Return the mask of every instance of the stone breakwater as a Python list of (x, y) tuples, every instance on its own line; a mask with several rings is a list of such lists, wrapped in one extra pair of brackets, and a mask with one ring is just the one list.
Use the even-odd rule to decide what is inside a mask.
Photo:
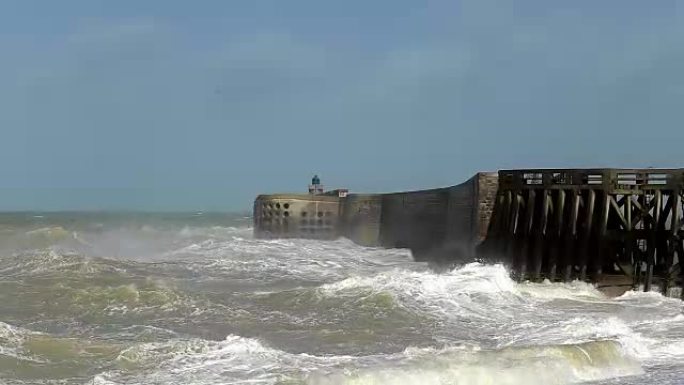
[(464, 183), (449, 187), (417, 191), (382, 194), (350, 194), (341, 198), (335, 194), (278, 194), (257, 196), (254, 205), (254, 235), (259, 238), (301, 238), (330, 239), (345, 237), (363, 246), (373, 246), (391, 248), (409, 248), (417, 260), (451, 260), (469, 257), (475, 254), (476, 247), (485, 239), (496, 200), (498, 177), (496, 173), (478, 173)]

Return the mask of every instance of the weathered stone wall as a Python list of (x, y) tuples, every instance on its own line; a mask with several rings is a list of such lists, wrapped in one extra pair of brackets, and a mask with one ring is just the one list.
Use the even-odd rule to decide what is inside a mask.
[(473, 235), (473, 243), (478, 244), (486, 238), (495, 205), (498, 189), (498, 173), (479, 173), (476, 175), (477, 181), (477, 191), (474, 193), (477, 198), (477, 221), (474, 234)]
[(443, 244), (443, 258), (448, 259), (463, 259), (472, 256), (472, 236), (474, 224), (477, 217), (474, 204), (476, 195), (476, 178), (475, 176), (462, 184), (448, 188), (449, 195), (448, 202), (448, 207), (446, 212), (447, 218), (447, 235)]
[(329, 196), (309, 195), (276, 194), (278, 195), (261, 195), (255, 200), (254, 209), (254, 228), (255, 236), (262, 238), (300, 238), (333, 239), (340, 236), (339, 227), (339, 219), (340, 205), (339, 198)]
[(386, 247), (395, 247), (410, 248), (417, 259), (425, 259), (437, 249), (441, 248), (447, 231), (447, 221), (448, 189), (435, 189), (403, 193), (387, 194), (383, 196), (381, 232), (381, 244)]
[(341, 200), (341, 216), (340, 231), (341, 235), (348, 238), (358, 244), (364, 246), (380, 246), (380, 234), (382, 203), (382, 195), (376, 194), (351, 194)]

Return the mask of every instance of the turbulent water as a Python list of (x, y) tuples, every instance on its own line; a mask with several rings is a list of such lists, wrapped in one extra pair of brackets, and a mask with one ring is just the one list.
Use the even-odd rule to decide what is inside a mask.
[(682, 302), (652, 293), (628, 293), (616, 299), (607, 298), (589, 284), (519, 284), (510, 280), (504, 266), (472, 263), (447, 272), (433, 272), (424, 264), (412, 262), (409, 251), (364, 248), (347, 241), (253, 240), (249, 218), (232, 215), (138, 215), (88, 214), (7, 214), (0, 216), (0, 384), (324, 384), (558, 384), (581, 383), (622, 384), (678, 384), (684, 382), (684, 319)]

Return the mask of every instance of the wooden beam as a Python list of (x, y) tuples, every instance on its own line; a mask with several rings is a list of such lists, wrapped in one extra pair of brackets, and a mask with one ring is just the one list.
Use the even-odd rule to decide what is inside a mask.
[(598, 254), (594, 262), (594, 274), (599, 278), (602, 274), (603, 264), (607, 250), (606, 244), (607, 240), (606, 238), (607, 226), (609, 217), (611, 202), (614, 202), (613, 197), (608, 192), (604, 192), (603, 202), (601, 208), (601, 215), (599, 225), (599, 232), (597, 241), (598, 245)]
[(529, 190), (527, 198), (526, 210), (523, 225), (523, 229), (522, 246), (520, 250), (520, 255), (518, 259), (517, 274), (520, 281), (524, 280), (527, 273), (528, 262), (530, 258), (529, 254), (530, 248), (530, 236), (534, 223), (534, 217), (536, 201), (536, 194), (535, 190)]
[(661, 216), (662, 208), (662, 193), (659, 189), (655, 191), (654, 202), (655, 200), (653, 211), (654, 226), (656, 230), (658, 230)]
[(540, 279), (544, 253), (545, 249), (545, 235), (548, 222), (549, 198), (549, 191), (544, 189), (542, 200), (542, 211), (537, 226), (534, 227), (535, 237), (535, 241), (534, 264), (532, 274), (533, 279), (538, 280)]
[(554, 214), (554, 224), (553, 239), (551, 239), (551, 244), (549, 248), (548, 279), (551, 281), (555, 280), (557, 270), (557, 266), (559, 262), (560, 250), (561, 244), (563, 240), (562, 236), (563, 234), (563, 225), (565, 210), (565, 202), (566, 194), (565, 190), (560, 189), (557, 192)]
[(506, 249), (505, 253), (507, 257), (510, 261), (514, 261), (515, 256), (516, 236), (516, 232), (518, 229), (518, 224), (519, 214), (521, 202), (521, 198), (518, 191), (514, 191), (512, 194), (512, 207), (508, 224), (507, 234), (506, 241)]
[(596, 195), (595, 190), (591, 189), (588, 192), (583, 231), (581, 236), (580, 247), (580, 279), (585, 280), (587, 275), (588, 245), (592, 229)]
[(606, 193), (606, 195), (608, 198), (610, 205), (608, 208), (612, 207), (618, 216), (618, 217), (621, 221), (624, 228), (627, 229), (628, 227), (627, 221), (622, 211), (623, 211), (614, 198), (610, 195)]
[(627, 196), (627, 197), (624, 209), (625, 213), (625, 222), (627, 232), (632, 230), (632, 205), (633, 201), (631, 195)]
[(572, 190), (571, 195), (571, 205), (570, 216), (565, 235), (565, 247), (564, 264), (565, 266), (563, 276), (564, 281), (569, 282), (572, 278), (572, 271), (577, 257), (575, 253), (576, 249), (577, 222), (581, 199), (578, 190)]

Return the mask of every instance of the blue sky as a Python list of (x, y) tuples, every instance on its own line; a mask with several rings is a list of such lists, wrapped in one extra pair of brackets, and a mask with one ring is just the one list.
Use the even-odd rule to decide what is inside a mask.
[(364, 192), (423, 188), (457, 184), (478, 171), (525, 167), (684, 167), (684, 6), (665, 0), (654, 2), (623, 0), (555, 2), (545, 1), (405, 1), (401, 0), (353, 1), (126, 1), (68, 0), (60, 1), (0, 0), (0, 210), (248, 210), (256, 193), (304, 190), (312, 173), (319, 173), (325, 184)]

